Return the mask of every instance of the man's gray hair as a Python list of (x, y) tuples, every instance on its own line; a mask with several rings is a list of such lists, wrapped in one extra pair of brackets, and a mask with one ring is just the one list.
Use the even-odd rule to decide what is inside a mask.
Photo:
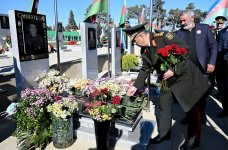
[(188, 9), (188, 10), (181, 11), (180, 16), (184, 15), (185, 14), (186, 14), (191, 17), (194, 17), (195, 14), (194, 13), (192, 10)]

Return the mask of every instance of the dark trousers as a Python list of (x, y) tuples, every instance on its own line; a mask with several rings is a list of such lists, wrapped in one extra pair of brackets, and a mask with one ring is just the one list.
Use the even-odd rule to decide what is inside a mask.
[(199, 104), (194, 107), (188, 112), (187, 113), (187, 117), (189, 121), (188, 128), (188, 141), (191, 143), (199, 144), (200, 140), (201, 126), (200, 117), (201, 115), (200, 110), (200, 106)]
[[(172, 116), (172, 108), (174, 101), (175, 98), (170, 88), (167, 92), (161, 92), (159, 99), (158, 105), (159, 111), (158, 118), (157, 116), (158, 130), (159, 134), (161, 137), (166, 135), (170, 130), (171, 132)], [(193, 108), (188, 112), (187, 113), (187, 117), (189, 118), (188, 131), (188, 140), (194, 139), (194, 142), (199, 142), (201, 129), (200, 118), (200, 108), (199, 104)]]
[(219, 60), (218, 58), (217, 62), (216, 77), (218, 90), (221, 92), (222, 96), (222, 104), (224, 111), (228, 113), (228, 71), (227, 60), (225, 60), (221, 57), (219, 58), (218, 56)]
[(158, 131), (161, 137), (166, 135), (171, 129), (172, 121), (172, 107), (174, 102), (174, 98), (171, 90), (166, 91), (168, 92), (161, 92), (160, 95), (158, 103), (158, 114), (159, 112), (157, 119), (158, 127)]

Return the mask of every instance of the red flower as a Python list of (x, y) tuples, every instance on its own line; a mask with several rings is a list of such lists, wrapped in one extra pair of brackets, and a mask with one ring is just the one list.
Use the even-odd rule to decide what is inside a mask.
[(106, 88), (105, 88), (101, 90), (102, 95), (103, 94), (107, 93), (108, 89)]
[(168, 45), (164, 48), (167, 52), (171, 50), (172, 50), (172, 46)]
[(54, 97), (55, 101), (58, 101), (62, 99), (62, 97), (57, 95), (57, 96)]
[(186, 53), (186, 49), (184, 48), (179, 47), (177, 44), (173, 44), (171, 45), (167, 45), (166, 47), (158, 49), (158, 56), (161, 60), (162, 62), (160, 66), (160, 70), (164, 72), (168, 70), (171, 67), (173, 67), (181, 62), (183, 58), (182, 54), (185, 54)]
[(168, 57), (169, 53), (169, 50), (164, 48), (160, 48), (157, 53), (162, 55), (164, 57)]
[(96, 106), (100, 106), (101, 105), (101, 101), (95, 101), (94, 104)]
[(120, 104), (120, 100), (121, 100), (120, 96), (117, 95), (113, 97), (112, 102), (115, 106), (116, 105)]
[(92, 93), (90, 95), (91, 98), (96, 98), (94, 97), (98, 96), (99, 90), (97, 89)]
[(181, 48), (177, 47), (175, 50), (175, 54), (180, 55), (182, 54), (182, 52)]
[(85, 109), (86, 112), (89, 112), (89, 108), (87, 106)]
[(181, 53), (184, 54), (187, 52), (185, 48), (181, 48)]

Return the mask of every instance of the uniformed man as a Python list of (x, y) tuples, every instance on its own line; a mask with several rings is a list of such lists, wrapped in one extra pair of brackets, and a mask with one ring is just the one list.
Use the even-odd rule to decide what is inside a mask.
[(145, 49), (142, 55), (143, 64), (138, 76), (133, 86), (128, 89), (127, 94), (129, 96), (133, 96), (137, 89), (139, 89), (143, 87), (146, 79), (150, 73), (152, 68), (159, 73), (162, 80), (167, 80), (169, 89), (165, 92), (161, 91), (159, 99), (159, 116), (157, 116), (158, 130), (158, 134), (155, 138), (150, 140), (151, 143), (155, 144), (171, 138), (171, 121), (172, 105), (175, 97), (185, 112), (189, 112), (190, 116), (190, 120), (188, 126), (188, 136), (183, 145), (181, 145), (180, 149), (190, 149), (198, 146), (200, 141), (200, 108), (197, 104), (200, 99), (206, 92), (209, 88), (209, 84), (203, 77), (199, 71), (192, 62), (188, 60), (188, 54), (184, 55), (185, 59), (178, 65), (173, 68), (169, 68), (169, 70), (165, 72), (160, 72), (160, 61), (158, 61), (158, 57), (156, 55), (158, 49), (172, 44), (176, 44), (183, 48), (188, 48), (181, 40), (179, 40), (176, 36), (169, 32), (151, 33), (145, 30), (146, 23), (127, 29), (123, 30), (130, 36), (130, 40), (142, 48)]
[(221, 16), (217, 16), (215, 19), (216, 23), (216, 27), (215, 31), (216, 35), (216, 39), (218, 39), (218, 35), (220, 30), (224, 28), (224, 24), (227, 19), (225, 18), (227, 17)]
[(216, 68), (216, 78), (218, 90), (221, 94), (222, 105), (223, 109), (218, 115), (219, 118), (223, 118), (228, 116), (228, 78), (228, 26), (224, 27), (219, 33), (218, 42), (218, 54)]
[[(215, 94), (215, 98), (220, 99), (222, 94), (222, 90), (224, 89), (221, 89), (222, 85), (223, 83), (224, 85), (224, 81), (221, 80), (220, 76), (221, 72), (223, 75), (223, 69), (221, 64), (222, 64), (223, 57), (221, 53), (219, 52), (218, 52), (216, 64), (216, 68), (215, 72), (219, 75), (216, 75), (216, 77), (218, 92)], [(216, 40), (219, 44), (219, 35), (220, 31), (224, 28), (225, 21), (227, 21), (226, 17), (222, 16), (218, 16), (215, 18), (216, 24), (215, 34), (216, 36)]]

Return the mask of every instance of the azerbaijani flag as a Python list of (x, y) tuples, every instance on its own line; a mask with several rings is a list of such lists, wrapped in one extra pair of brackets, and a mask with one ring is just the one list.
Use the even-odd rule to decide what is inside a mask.
[(124, 4), (123, 4), (121, 16), (119, 24), (119, 28), (123, 28), (125, 24), (126, 18), (126, 0), (124, 0)]
[(38, 6), (39, 0), (33, 0), (32, 2), (31, 11), (29, 12), (36, 14), (37, 14), (38, 8)]
[(211, 25), (209, 24), (214, 23), (212, 22), (216, 20), (214, 19), (218, 16), (222, 16), (227, 17), (228, 13), (228, 1), (226, 0), (216, 0), (214, 4), (209, 8), (208, 13), (206, 17), (203, 22), (203, 23)]
[(108, 11), (108, 0), (94, 0), (93, 3), (90, 8), (87, 14), (86, 15), (84, 22), (95, 22), (96, 18), (96, 15), (100, 13), (107, 13)]
[(122, 9), (121, 16), (119, 24), (120, 32), (120, 42), (119, 40), (122, 50), (126, 49), (125, 48), (125, 37), (123, 36), (125, 36), (123, 32), (124, 24), (125, 26), (126, 16), (126, 0), (124, 0), (124, 3)]

